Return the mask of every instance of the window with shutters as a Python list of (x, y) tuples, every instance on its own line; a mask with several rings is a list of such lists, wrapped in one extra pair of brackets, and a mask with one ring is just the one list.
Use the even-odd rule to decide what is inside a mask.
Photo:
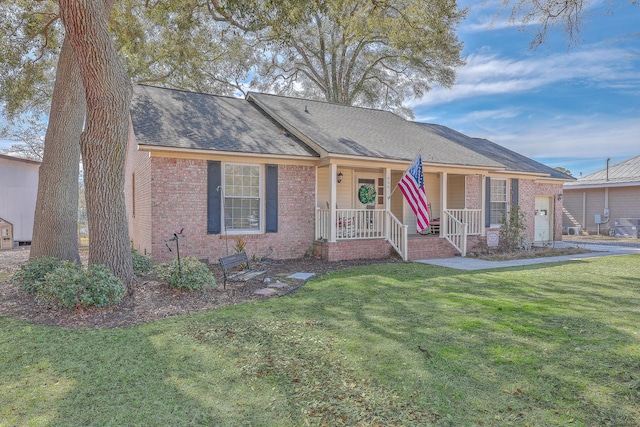
[(239, 231), (256, 232), (261, 230), (262, 220), (262, 167), (258, 165), (238, 164), (224, 164), (224, 171), (222, 175), (224, 192), (223, 197), (223, 222), (227, 231)]
[(506, 218), (508, 206), (508, 200), (507, 179), (498, 179), (492, 178), (490, 182), (490, 222), (492, 226), (496, 226), (502, 224)]

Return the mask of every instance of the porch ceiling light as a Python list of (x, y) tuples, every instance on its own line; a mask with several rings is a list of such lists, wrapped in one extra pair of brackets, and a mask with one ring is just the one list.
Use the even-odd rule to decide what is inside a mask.
[(342, 172), (339, 172), (337, 175), (337, 183), (341, 183), (343, 179), (343, 175)]

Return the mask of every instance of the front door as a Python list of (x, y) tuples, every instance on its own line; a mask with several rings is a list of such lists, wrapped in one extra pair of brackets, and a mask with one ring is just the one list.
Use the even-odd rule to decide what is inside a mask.
[(534, 242), (547, 242), (551, 240), (553, 220), (552, 220), (553, 216), (551, 198), (546, 196), (544, 197), (535, 197), (535, 215), (534, 238)]
[(377, 195), (376, 182), (375, 178), (363, 178), (359, 177), (357, 180), (356, 197), (356, 205), (358, 209), (375, 209), (376, 207)]

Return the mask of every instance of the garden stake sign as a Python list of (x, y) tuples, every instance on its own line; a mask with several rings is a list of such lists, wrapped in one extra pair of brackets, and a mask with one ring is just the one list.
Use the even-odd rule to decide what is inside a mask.
[(176, 243), (176, 249), (178, 268), (179, 274), (181, 278), (182, 276), (181, 269), (181, 265), (179, 249), (179, 239), (180, 237), (184, 237), (183, 232), (184, 228), (182, 228), (179, 232), (175, 233), (173, 233), (173, 237), (167, 241), (165, 241), (165, 245), (166, 245), (170, 252), (172, 252), (171, 248), (168, 243), (168, 242), (175, 241)]

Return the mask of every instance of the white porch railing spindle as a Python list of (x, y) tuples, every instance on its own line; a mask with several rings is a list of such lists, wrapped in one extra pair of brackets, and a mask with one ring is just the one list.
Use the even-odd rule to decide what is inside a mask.
[(389, 216), (391, 224), (390, 229), (388, 235), (388, 240), (394, 248), (401, 256), (405, 262), (408, 258), (408, 226), (401, 223), (392, 213), (388, 212), (387, 215)]
[(446, 213), (448, 213), (462, 223), (468, 224), (468, 235), (481, 235), (481, 209), (447, 209)]
[(445, 213), (445, 219), (447, 222), (447, 230), (445, 237), (461, 254), (464, 258), (466, 255), (468, 231), (468, 224), (461, 221), (457, 218), (448, 210)]
[(323, 209), (317, 208), (316, 211), (316, 236), (315, 236), (317, 240), (328, 240), (330, 236), (330, 225), (329, 227), (330, 219), (330, 211), (327, 209)]

